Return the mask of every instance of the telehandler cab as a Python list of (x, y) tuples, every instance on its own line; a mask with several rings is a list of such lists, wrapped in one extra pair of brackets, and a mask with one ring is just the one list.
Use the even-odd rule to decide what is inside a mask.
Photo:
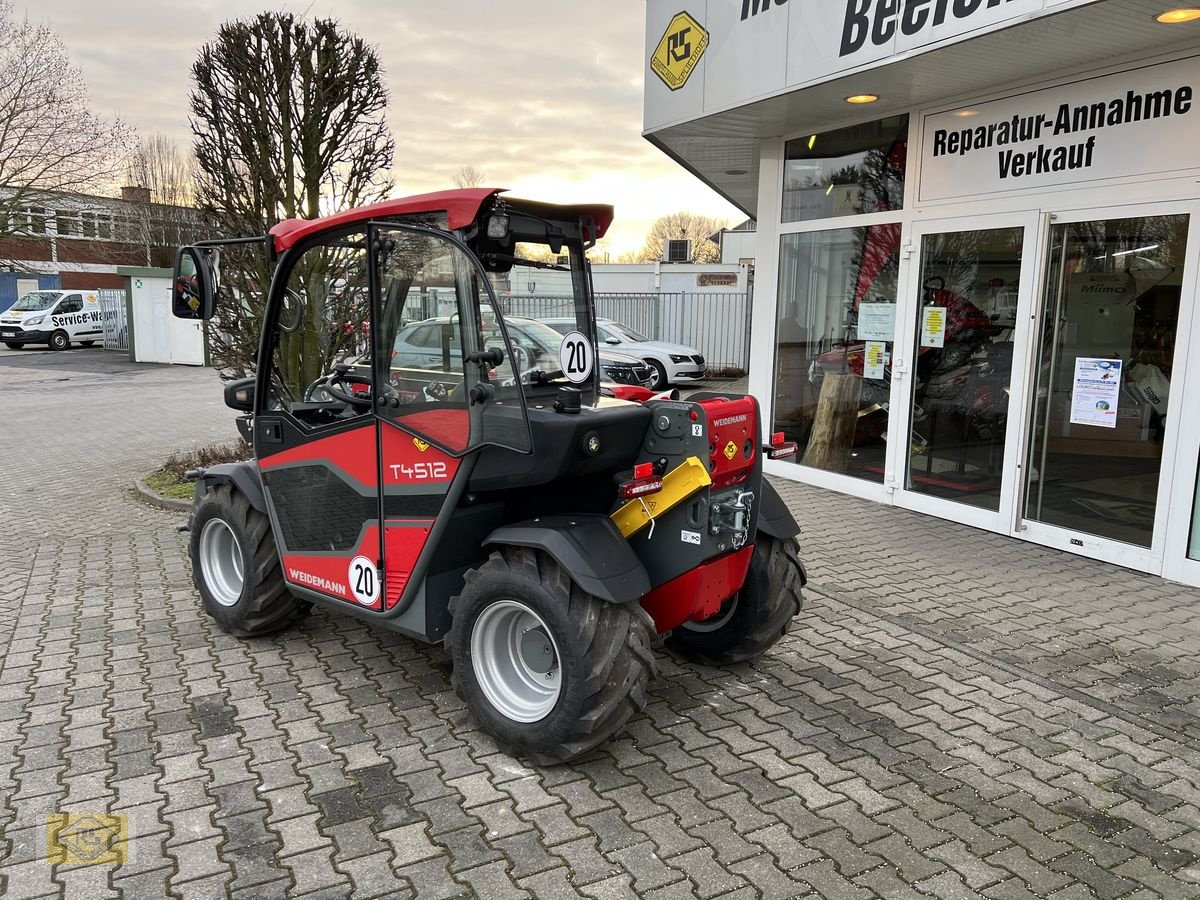
[[(444, 641), (453, 665), (452, 681), (480, 725), (509, 751), (547, 764), (572, 759), (606, 740), (646, 703), (657, 639), (691, 660), (720, 665), (757, 657), (778, 641), (799, 612), (806, 575), (797, 553), (797, 524), (762, 473), (762, 459), (796, 452), (779, 434), (764, 444), (757, 402), (750, 396), (711, 394), (629, 401), (602, 392), (596, 363), (595, 312), (586, 252), (609, 228), (611, 206), (562, 206), (507, 198), (494, 189), (465, 189), (392, 200), (312, 221), (284, 220), (262, 238), (207, 242), (180, 248), (174, 281), (173, 312), (184, 319), (211, 319), (218, 302), (235, 304), (256, 282), (220, 283), (220, 257), (231, 245), (260, 243), (272, 270), (254, 377), (226, 384), (226, 404), (244, 412), (238, 426), (254, 447), (254, 459), (199, 471), (188, 529), (195, 582), (207, 613), (232, 634), (251, 638), (284, 629), (315, 605), (342, 611), (427, 642)], [(513, 346), (504, 316), (575, 318), (556, 355)], [(521, 265), (569, 273), (572, 296), (547, 299), (512, 295), (508, 274)]]

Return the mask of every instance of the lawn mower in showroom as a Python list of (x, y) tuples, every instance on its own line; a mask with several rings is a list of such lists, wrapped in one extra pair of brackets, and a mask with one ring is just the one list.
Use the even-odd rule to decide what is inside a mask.
[[(217, 319), (266, 280), (234, 277), (231, 258), (251, 251), (270, 275), (254, 377), (227, 383), (224, 393), (254, 451), (254, 459), (196, 472), (196, 496), (188, 524), (194, 579), (206, 611), (229, 633), (252, 638), (287, 628), (314, 605), (353, 615), (423, 641), (442, 641), (452, 661), (452, 681), (479, 725), (509, 752), (546, 764), (575, 758), (606, 740), (646, 703), (658, 641), (694, 662), (722, 665), (758, 658), (781, 638), (799, 612), (806, 574), (797, 552), (798, 525), (762, 473), (763, 459), (796, 453), (780, 434), (765, 441), (754, 397), (709, 394), (621, 399), (621, 385), (601, 391), (588, 251), (607, 230), (614, 211), (607, 205), (558, 205), (514, 199), (483, 188), (434, 193), (357, 208), (318, 220), (281, 222), (261, 238), (201, 242), (180, 249), (173, 285), (173, 314), (184, 319)], [(563, 336), (557, 360), (516, 353), (505, 329), (506, 291), (513, 269), (524, 266), (569, 272), (572, 296), (548, 300), (544, 318), (573, 316), (577, 327)], [(402, 359), (395, 339), (405, 329)]]

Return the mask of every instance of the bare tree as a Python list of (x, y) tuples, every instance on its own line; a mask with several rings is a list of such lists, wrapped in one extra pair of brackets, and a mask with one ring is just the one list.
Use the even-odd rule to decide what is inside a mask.
[[(305, 20), (286, 13), (263, 13), (251, 19), (223, 23), (213, 41), (203, 46), (192, 69), (191, 120), (198, 169), (197, 200), (201, 211), (224, 234), (261, 235), (282, 218), (310, 218), (383, 199), (390, 191), (394, 142), (386, 122), (388, 95), (376, 51), (361, 38), (328, 19)], [(222, 266), (225, 285), (238, 302), (224, 302), (210, 335), (214, 362), (233, 378), (253, 370), (266, 285), (271, 271), (261, 251), (226, 252)], [(331, 297), (309, 295), (305, 326), (283, 340), (304, 343), (306, 352), (283, 355), (309, 363), (332, 354), (325, 342), (341, 340), (342, 331), (325, 327), (334, 320)]]
[(452, 177), (453, 181), (458, 188), (470, 188), (483, 186), (486, 178), (485, 174), (470, 164), (461, 166)]
[(131, 132), (120, 122), (101, 119), (91, 111), (86, 85), (80, 71), (71, 65), (64, 42), (46, 25), (15, 18), (11, 1), (0, 0), (0, 121), (0, 238), (19, 232), (40, 232), (46, 229), (45, 209), (59, 195), (67, 193), (97, 193), (111, 189), (132, 142)]
[(166, 135), (159, 133), (144, 140), (130, 159), (126, 173), (125, 186), (139, 190), (126, 192), (133, 195), (131, 220), (133, 229), (130, 239), (143, 247), (147, 265), (170, 266), (175, 248), (198, 236), (198, 217), (195, 207), (197, 168), (195, 157)]
[(185, 207), (195, 204), (197, 169), (195, 157), (165, 134), (158, 133), (143, 141), (131, 158), (127, 171), (127, 184), (150, 189), (150, 201), (155, 204), (176, 207)]
[(662, 258), (664, 240), (688, 240), (692, 241), (690, 262), (699, 263), (719, 262), (720, 257), (720, 247), (708, 237), (724, 228), (726, 223), (720, 219), (691, 212), (681, 211), (660, 217), (652, 225), (642, 249), (636, 255), (636, 262), (653, 262)]

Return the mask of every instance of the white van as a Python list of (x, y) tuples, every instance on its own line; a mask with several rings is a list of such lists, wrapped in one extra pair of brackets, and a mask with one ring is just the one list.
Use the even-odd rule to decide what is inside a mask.
[(68, 349), (74, 341), (86, 347), (103, 338), (103, 316), (97, 290), (40, 290), (25, 294), (9, 309), (0, 314), (0, 340), (10, 349), (17, 349), (26, 344), (45, 344), (55, 350)]

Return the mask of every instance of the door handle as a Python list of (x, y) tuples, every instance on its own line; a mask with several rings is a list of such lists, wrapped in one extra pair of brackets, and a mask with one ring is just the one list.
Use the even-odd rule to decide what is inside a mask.
[(259, 436), (264, 443), (282, 443), (282, 436), (280, 423), (277, 421), (265, 421), (259, 420), (258, 425)]

